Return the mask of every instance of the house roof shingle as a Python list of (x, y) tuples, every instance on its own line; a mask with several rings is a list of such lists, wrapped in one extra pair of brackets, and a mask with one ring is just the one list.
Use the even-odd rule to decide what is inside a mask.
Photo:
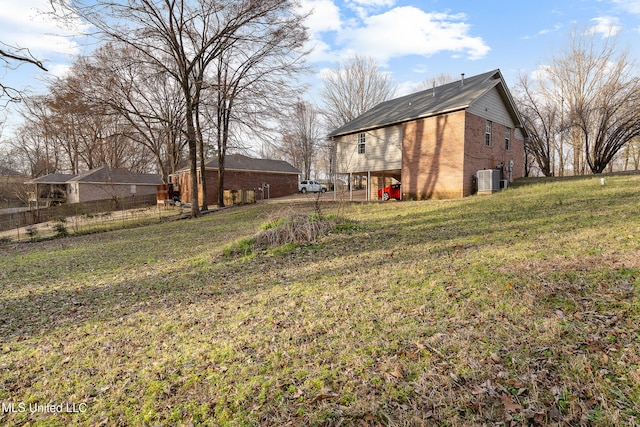
[(497, 69), (492, 71), (466, 78), (461, 80), (380, 103), (348, 123), (330, 133), (328, 137), (333, 137), (383, 127), (417, 119), (468, 108), (473, 102), (495, 87), (499, 87), (501, 96), (505, 99), (505, 103), (510, 105), (515, 122), (520, 124), (520, 120), (515, 110), (515, 106), (502, 77), (501, 72)]
[(12, 169), (1, 166), (0, 167), (0, 176), (22, 176), (23, 174)]
[(110, 169), (106, 167), (100, 167), (83, 173), (69, 179), (69, 183), (75, 182), (82, 183), (107, 184), (125, 184), (148, 185), (155, 185), (162, 184), (162, 179), (160, 175), (156, 174), (148, 174), (136, 173), (124, 168), (118, 168)]
[(70, 179), (77, 175), (71, 174), (67, 174), (54, 173), (46, 175), (24, 182), (27, 184), (64, 184)]
[[(267, 172), (289, 174), (300, 174), (300, 171), (287, 162), (282, 160), (262, 159), (253, 158), (239, 154), (230, 154), (225, 157), (225, 170), (244, 171), (250, 171)], [(217, 157), (207, 161), (204, 166), (208, 169), (213, 169), (217, 170), (218, 166), (218, 161)]]
[(105, 167), (101, 167), (79, 174), (63, 174), (55, 173), (36, 178), (26, 182), (28, 184), (62, 184), (78, 182), (81, 183), (103, 184), (142, 185), (155, 185), (162, 184), (162, 179), (160, 175), (156, 174), (143, 174), (132, 172), (126, 169), (120, 168), (109, 169)]

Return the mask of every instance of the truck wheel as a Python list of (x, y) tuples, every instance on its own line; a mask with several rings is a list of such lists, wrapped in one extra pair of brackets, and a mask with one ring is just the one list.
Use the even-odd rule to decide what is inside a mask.
[(382, 197), (383, 201), (388, 201), (390, 198), (390, 196), (388, 192), (384, 192)]
[(300, 190), (301, 192), (301, 193), (305, 194), (307, 191), (306, 187), (304, 187)]
[(325, 193), (326, 191), (325, 187), (324, 189), (323, 187), (321, 190), (321, 193)]

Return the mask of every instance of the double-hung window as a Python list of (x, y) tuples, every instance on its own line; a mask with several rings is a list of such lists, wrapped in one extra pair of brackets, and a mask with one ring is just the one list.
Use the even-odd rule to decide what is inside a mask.
[(365, 133), (361, 133), (359, 134), (358, 135), (358, 154), (364, 154), (366, 151), (366, 144)]
[(505, 138), (505, 150), (510, 150), (511, 129), (512, 128), (507, 127), (506, 129)]
[(486, 121), (485, 140), (485, 145), (487, 146), (491, 146), (491, 138), (492, 126), (492, 122), (488, 120)]

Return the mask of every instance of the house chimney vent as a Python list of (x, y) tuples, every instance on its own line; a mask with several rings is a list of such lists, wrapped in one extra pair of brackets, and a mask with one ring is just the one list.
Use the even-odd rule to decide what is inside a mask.
[(461, 73), (461, 87), (464, 86), (464, 79), (465, 73)]

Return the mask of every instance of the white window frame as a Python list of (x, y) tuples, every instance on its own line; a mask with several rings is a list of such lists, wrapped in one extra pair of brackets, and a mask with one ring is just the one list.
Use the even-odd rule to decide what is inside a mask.
[(357, 139), (358, 137), (357, 144), (357, 150), (358, 154), (365, 154), (366, 152), (366, 137), (365, 133), (359, 133)]
[(511, 146), (511, 129), (510, 127), (506, 127), (505, 140), (505, 150), (508, 151), (510, 150)]
[(491, 146), (492, 123), (490, 120), (488, 120), (486, 121), (485, 132), (485, 145), (487, 146)]

